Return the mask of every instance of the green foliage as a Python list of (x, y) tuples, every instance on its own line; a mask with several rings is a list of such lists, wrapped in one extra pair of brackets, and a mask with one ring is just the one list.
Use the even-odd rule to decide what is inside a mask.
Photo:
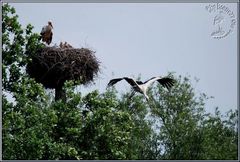
[(24, 70), (23, 70), (29, 60), (28, 54), (34, 54), (37, 49), (44, 45), (38, 41), (40, 35), (36, 34), (32, 34), (33, 27), (29, 24), (24, 30), (18, 21), (18, 16), (15, 12), (15, 9), (7, 4), (4, 4), (2, 8), (3, 13), (2, 16), (3, 20), (2, 21), (2, 39), (3, 45), (2, 56), (3, 62), (2, 66), (3, 72), (3, 86), (4, 90), (11, 92), (18, 92), (18, 89), (22, 86), (21, 80), (25, 77)]
[(160, 128), (159, 139), (165, 151), (162, 155), (163, 160), (164, 159), (237, 159), (237, 129), (233, 129), (237, 126), (237, 109), (234, 113), (231, 111), (227, 114), (228, 120), (222, 121), (219, 110), (217, 110), (214, 115), (208, 114), (204, 112), (205, 101), (210, 98), (203, 93), (198, 97), (195, 95), (194, 90), (191, 86), (189, 78), (180, 76), (178, 79), (177, 84), (173, 87), (169, 93), (160, 86), (152, 90), (152, 97), (151, 110), (153, 117), (161, 123), (159, 126)]
[(231, 159), (237, 159), (237, 146), (238, 142), (237, 125), (237, 119), (238, 113), (237, 109), (234, 113), (231, 109), (227, 114), (226, 119), (227, 120), (223, 120), (223, 117), (221, 117), (220, 112), (217, 107), (214, 115), (208, 115), (208, 117), (203, 123), (203, 127), (201, 130), (203, 133), (202, 146), (205, 151), (203, 155), (204, 159), (222, 159), (226, 160)]
[[(24, 30), (18, 22), (18, 17), (15, 12), (15, 9), (5, 3), (3, 6), (3, 29), (3, 90), (4, 94), (2, 98), (3, 112), (3, 159), (9, 159), (13, 160), (22, 159), (42, 160), (47, 159), (66, 159), (70, 160), (91, 159), (156, 159), (160, 160), (167, 159), (237, 159), (237, 121), (238, 111), (230, 111), (223, 117), (217, 108), (215, 114), (209, 114), (205, 113), (205, 102), (208, 98), (204, 93), (197, 96), (190, 82), (189, 77), (182, 78), (181, 76), (177, 77), (171, 74), (177, 81), (176, 85), (169, 92), (160, 86), (155, 86), (149, 90), (150, 102), (148, 102), (140, 95), (136, 95), (130, 100), (129, 98), (130, 92), (123, 94), (119, 97), (118, 93), (114, 87), (101, 94), (96, 90), (84, 96), (79, 92), (75, 92), (74, 87), (72, 82), (67, 82), (64, 87), (66, 91), (67, 99), (65, 103), (61, 101), (53, 101), (54, 97), (46, 92), (41, 84), (36, 83), (34, 79), (30, 78), (25, 71), (26, 64), (31, 60), (29, 55), (35, 54), (35, 51), (43, 45), (39, 41), (39, 34), (32, 33), (33, 27), (29, 24)], [(15, 101), (10, 101), (6, 94), (10, 94)]]

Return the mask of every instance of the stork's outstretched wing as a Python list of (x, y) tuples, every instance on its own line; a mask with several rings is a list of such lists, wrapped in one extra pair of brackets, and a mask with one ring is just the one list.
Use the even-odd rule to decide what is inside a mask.
[(114, 78), (116, 79), (111, 79), (108, 84), (107, 87), (113, 86), (115, 84), (123, 79), (124, 78)]
[(174, 84), (175, 82), (175, 80), (171, 78), (165, 77), (157, 80), (161, 85), (169, 90)]
[(135, 82), (132, 78), (124, 77), (122, 78), (117, 78), (110, 80), (107, 86), (108, 87), (112, 86), (118, 82), (124, 79), (132, 86), (136, 86), (137, 85), (136, 80)]
[(133, 78), (124, 77), (124, 78), (131, 86), (135, 86), (138, 85), (135, 80), (131, 79)]

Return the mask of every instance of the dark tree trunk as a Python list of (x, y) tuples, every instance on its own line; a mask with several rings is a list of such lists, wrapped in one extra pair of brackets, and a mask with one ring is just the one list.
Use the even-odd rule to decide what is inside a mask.
[(63, 86), (59, 86), (55, 88), (55, 101), (62, 100), (64, 102), (66, 102), (66, 93), (64, 89), (63, 90)]

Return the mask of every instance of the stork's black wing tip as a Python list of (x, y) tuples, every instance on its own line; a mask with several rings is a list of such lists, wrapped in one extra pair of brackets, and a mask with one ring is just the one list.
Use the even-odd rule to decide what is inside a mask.
[(164, 87), (168, 89), (169, 92), (170, 90), (175, 83), (176, 82), (175, 79), (169, 77), (165, 77), (158, 80), (158, 82)]
[(121, 78), (114, 78), (116, 79), (111, 79), (108, 84), (107, 87), (113, 86), (115, 84), (121, 80), (123, 79)]
[(107, 85), (107, 88), (111, 87), (113, 84), (111, 79)]

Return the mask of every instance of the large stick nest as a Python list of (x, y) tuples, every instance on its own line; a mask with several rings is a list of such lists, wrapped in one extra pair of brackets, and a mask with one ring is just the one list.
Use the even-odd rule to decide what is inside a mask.
[(38, 82), (43, 84), (47, 88), (54, 88), (63, 86), (64, 82), (68, 80), (73, 80), (76, 84), (79, 80), (81, 84), (87, 85), (89, 83), (91, 83), (96, 76), (99, 71), (99, 65), (100, 63), (95, 56), (95, 52), (89, 49), (85, 48), (64, 48), (50, 47), (46, 47), (38, 50), (37, 54), (31, 55), (32, 60), (27, 66), (27, 73), (32, 77)]

